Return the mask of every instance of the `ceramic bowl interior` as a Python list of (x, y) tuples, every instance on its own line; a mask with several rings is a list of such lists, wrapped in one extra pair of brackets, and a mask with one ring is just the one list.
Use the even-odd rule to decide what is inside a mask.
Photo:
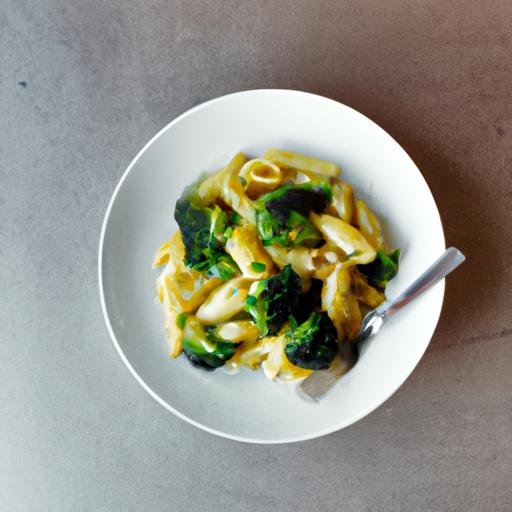
[(337, 162), (342, 167), (342, 176), (383, 220), (386, 238), (390, 248), (402, 247), (401, 271), (388, 287), (388, 296), (397, 294), (443, 252), (445, 245), (439, 214), (430, 190), (418, 169), (403, 149), (382, 129), (360, 113), (335, 101), (303, 92), (280, 90), (257, 90), (233, 94), (207, 102), (183, 114), (158, 133), (141, 151), (126, 170), (115, 191), (106, 214), (101, 236), (99, 260), (100, 297), (109, 333), (123, 361), (140, 384), (162, 405), (190, 423), (216, 434), (241, 441), (275, 443), (310, 439), (338, 430), (365, 416), (385, 401), (408, 377), (422, 356), (436, 327), (442, 304), (444, 288), (443, 282), (394, 318), (367, 347), (355, 368), (339, 381), (329, 394), (318, 403), (308, 403), (296, 395), (292, 386), (268, 382), (261, 372), (243, 371), (233, 377), (221, 371), (207, 372), (197, 370), (183, 357), (171, 361), (163, 331), (163, 314), (156, 304), (154, 283), (158, 273), (150, 268), (155, 251), (176, 228), (173, 218), (174, 205), (182, 190), (202, 172), (220, 169), (238, 150), (254, 157), (275, 146)]

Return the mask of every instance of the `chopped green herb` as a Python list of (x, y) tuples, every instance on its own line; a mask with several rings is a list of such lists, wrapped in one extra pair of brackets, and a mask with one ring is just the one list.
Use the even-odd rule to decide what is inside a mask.
[(292, 315), (291, 315), (288, 320), (289, 322), (289, 326), (292, 331), (296, 329), (298, 327), (298, 323), (294, 316)]
[(234, 230), (233, 226), (229, 226), (224, 233), (224, 237), (227, 239), (231, 238), (232, 235)]
[(176, 324), (178, 328), (182, 330), (184, 329), (187, 318), (188, 315), (184, 313), (181, 313), (177, 316), (176, 320)]
[(250, 306), (254, 306), (255, 305), (257, 301), (256, 297), (252, 296), (253, 295), (248, 295), (246, 298), (246, 304)]
[(240, 176), (238, 176), (238, 179), (241, 184), (245, 187), (247, 185), (247, 181), (244, 177)]
[(255, 261), (250, 264), (250, 268), (255, 272), (263, 272), (266, 270), (266, 266), (264, 263)]

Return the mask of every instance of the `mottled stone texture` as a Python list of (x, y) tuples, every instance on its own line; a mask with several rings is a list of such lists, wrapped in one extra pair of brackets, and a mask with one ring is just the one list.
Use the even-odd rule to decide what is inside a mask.
[[(0, 0), (0, 511), (189, 511), (512, 511), (512, 278), (512, 217), (512, 3), (508, 1), (307, 1)], [(287, 446), (250, 446), (215, 438), (177, 419), (152, 400), (127, 372), (109, 341), (99, 310), (96, 273), (96, 254), (102, 216), (117, 180), (138, 149), (169, 120), (199, 102), (233, 91), (264, 87), (297, 88), (333, 97), (359, 110), (384, 127), (403, 145), (421, 169), (439, 205), (448, 241), (466, 252), (469, 261), (449, 279), (443, 316), (423, 361), (401, 389), (381, 408), (354, 426), (319, 440)]]

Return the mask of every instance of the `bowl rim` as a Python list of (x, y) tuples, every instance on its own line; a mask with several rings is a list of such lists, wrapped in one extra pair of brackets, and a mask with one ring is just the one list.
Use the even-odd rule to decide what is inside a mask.
[(324, 429), (309, 434), (279, 439), (259, 439), (227, 433), (205, 425), (187, 416), (173, 407), (158, 395), (142, 378), (133, 367), (120, 346), (109, 318), (105, 297), (103, 278), (103, 258), (105, 237), (111, 212), (114, 204), (124, 182), (131, 171), (141, 157), (161, 135), (185, 118), (214, 104), (225, 101), (236, 96), (251, 95), (292, 95), (330, 104), (337, 108), (341, 107), (352, 111), (357, 115), (361, 116), (401, 149), (405, 157), (409, 159), (418, 172), (418, 177), (426, 185), (426, 190), (431, 196), (435, 211), (431, 211), (440, 224), (443, 249), (446, 245), (444, 231), (438, 207), (429, 186), (421, 172), (407, 152), (389, 133), (365, 115), (355, 109), (336, 100), (320, 95), (304, 91), (289, 89), (275, 89), (269, 88), (244, 90), (220, 96), (199, 104), (187, 110), (172, 120), (155, 134), (139, 151), (130, 163), (119, 180), (110, 199), (102, 222), (98, 250), (98, 289), (102, 314), (110, 338), (119, 356), (131, 374), (148, 394), (167, 410), (188, 423), (202, 430), (223, 438), (246, 443), (259, 444), (285, 444), (310, 440), (325, 436), (347, 427), (363, 418), (375, 410), (388, 400), (405, 382), (411, 375), (423, 357), (430, 343), (438, 324), (444, 302), (445, 280), (438, 283), (436, 288), (441, 289), (439, 305), (432, 334), (418, 360), (402, 381), (374, 405), (370, 406), (360, 413)]

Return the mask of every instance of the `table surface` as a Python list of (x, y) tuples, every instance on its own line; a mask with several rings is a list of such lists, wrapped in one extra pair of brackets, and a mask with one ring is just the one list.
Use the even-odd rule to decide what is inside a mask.
[[(512, 270), (511, 262), (512, 141), (512, 3), (508, 1), (290, 1), (237, 1), (89, 0), (0, 0), (0, 388), (0, 511), (138, 511), (142, 510), (265, 511), (445, 511), (512, 511)], [(110, 195), (126, 166), (146, 141), (176, 115), (205, 100), (237, 90), (274, 87), (306, 90), (335, 98), (369, 116), (396, 138), (420, 167), (439, 205), (448, 243), (465, 251), (468, 262), (448, 280), (443, 315), (425, 357), (401, 389), (375, 412), (347, 429), (318, 440), (283, 446), (245, 445), (212, 436), (176, 418), (152, 400), (126, 370), (110, 342), (100, 313), (96, 272), (100, 226)]]

